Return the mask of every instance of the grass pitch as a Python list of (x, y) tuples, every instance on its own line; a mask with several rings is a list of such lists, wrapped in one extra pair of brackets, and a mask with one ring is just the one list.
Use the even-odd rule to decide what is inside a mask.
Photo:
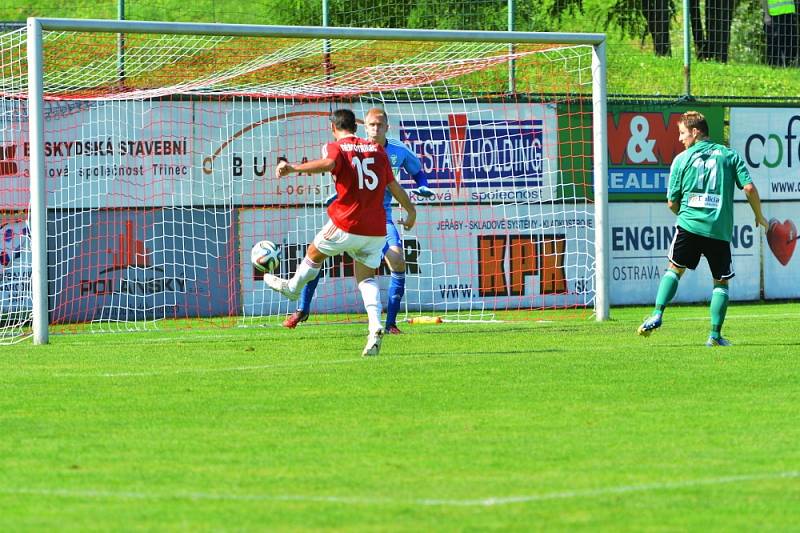
[(59, 335), (43, 348), (24, 344), (1, 349), (0, 368), (0, 527), (4, 530), (321, 530), (440, 531), (474, 529), (531, 530), (791, 530), (800, 525), (800, 367), (799, 304), (731, 305), (723, 333), (736, 345), (729, 348), (705, 348), (708, 324), (706, 307), (668, 308), (663, 327), (647, 340), (634, 335), (646, 308), (612, 309), (613, 320), (602, 325), (590, 320), (405, 326), (406, 335), (387, 337), (380, 357), (361, 359), (366, 325), (301, 325), (295, 332), (276, 327), (166, 333)]

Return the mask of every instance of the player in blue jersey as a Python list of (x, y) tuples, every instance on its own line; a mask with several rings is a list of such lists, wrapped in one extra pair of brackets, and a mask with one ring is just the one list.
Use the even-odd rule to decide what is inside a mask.
[[(372, 108), (366, 114), (364, 124), (368, 139), (383, 145), (396, 176), (402, 168), (412, 176), (418, 187), (411, 191), (418, 196), (429, 199), (434, 193), (429, 189), (418, 157), (400, 141), (385, 138), (389, 127), (387, 113), (381, 108)], [(391, 274), (384, 332), (391, 334), (401, 333), (396, 323), (396, 318), (399, 311), (405, 288), (405, 266), (403, 244), (398, 231), (392, 219), (391, 194), (387, 194), (384, 199), (384, 205), (386, 212), (386, 244), (383, 251), (385, 260)], [(310, 307), (321, 273), (316, 278), (306, 285), (298, 301), (298, 309), (283, 322), (283, 327), (294, 328), (300, 323), (307, 320), (310, 312)]]

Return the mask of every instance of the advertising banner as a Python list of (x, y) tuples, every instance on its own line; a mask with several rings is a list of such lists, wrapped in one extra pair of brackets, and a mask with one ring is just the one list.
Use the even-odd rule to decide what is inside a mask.
[(146, 320), (203, 316), (223, 316), (235, 313), (238, 308), (235, 291), (230, 289), (235, 283), (231, 261), (235, 260), (231, 248), (234, 238), (231, 230), (234, 226), (230, 210), (172, 209), (75, 211), (50, 220), (48, 237), (51, 322)]
[(769, 200), (800, 200), (800, 108), (743, 108), (733, 107), (730, 112), (730, 126), (731, 146), (742, 155), (762, 198)]
[[(593, 215), (559, 214), (552, 205), (475, 207), (464, 206), (420, 208), (414, 231), (403, 235), (407, 269), (405, 302), (410, 310), (430, 310), (439, 312), (576, 306), (587, 305), (594, 297), (592, 255), (594, 224)], [(293, 311), (295, 305), (268, 289), (249, 264), (249, 250), (258, 240), (268, 239), (282, 246), (283, 258), (279, 275), (286, 277), (291, 275), (317, 230), (326, 220), (323, 210), (311, 208), (290, 210), (264, 209), (242, 209), (239, 216), (243, 314), (258, 315)], [(348, 258), (330, 258), (318, 287), (313, 312), (362, 312), (362, 302), (352, 277), (352, 264)], [(382, 291), (388, 286), (388, 276), (381, 276)]]
[[(324, 145), (332, 140), (329, 120), (330, 103), (297, 103), (273, 100), (196, 102), (164, 101), (81, 101), (47, 102), (45, 113), (45, 155), (49, 205), (74, 208), (195, 205), (318, 205), (334, 191), (329, 175), (297, 175), (281, 180), (272, 177), (279, 156), (295, 162), (319, 158)], [(514, 106), (474, 101), (449, 101), (432, 108), (424, 103), (384, 105), (390, 119), (390, 136), (402, 141), (420, 157), (424, 172), (436, 196), (428, 201), (487, 203), (512, 200), (538, 203), (558, 196), (559, 185), (557, 112), (555, 105), (521, 102)], [(17, 209), (28, 205), (30, 149), (26, 106), (20, 102), (3, 100), (0, 127), (0, 178), (5, 179), (0, 191), (0, 206)], [(355, 102), (351, 105), (360, 121), (374, 102)], [(411, 181), (404, 173), (399, 178)]]
[(703, 113), (708, 123), (711, 139), (722, 141), (724, 122), (724, 108), (720, 106), (686, 105), (677, 106), (667, 105), (662, 106), (626, 105), (609, 105), (608, 122), (609, 201), (644, 200), (662, 201), (666, 196), (670, 166), (675, 156), (685, 149), (679, 141), (678, 121), (682, 113), (692, 109)]
[[(667, 253), (675, 231), (675, 216), (664, 203), (615, 203), (609, 207), (610, 233), (610, 301), (611, 305), (634, 304), (650, 304), (654, 302), (660, 280), (668, 264)], [(755, 300), (760, 298), (760, 258), (761, 248), (758, 228), (754, 227), (752, 212), (747, 203), (736, 203), (734, 207), (735, 225), (731, 246), (735, 276), (730, 285), (730, 296), (732, 300)], [(681, 280), (674, 302), (703, 302), (710, 298), (713, 282), (706, 260), (702, 258), (696, 271), (687, 270)]]
[(195, 177), (195, 190), (202, 195), (201, 187), (206, 189), (212, 203), (233, 202), (240, 205), (287, 205), (320, 204), (335, 190), (329, 174), (306, 175), (294, 174), (279, 180), (273, 176), (279, 157), (286, 157), (291, 163), (321, 158), (324, 145), (333, 140), (329, 119), (331, 105), (325, 102), (302, 104), (280, 100), (254, 100), (229, 102), (195, 102), (197, 150), (195, 168), (200, 170)]
[[(65, 208), (57, 219), (50, 213), (50, 277), (58, 321), (227, 314), (232, 306), (252, 315), (293, 310), (286, 300), (273, 295), (252, 272), (247, 255), (255, 241), (267, 238), (283, 246), (282, 276), (291, 273), (326, 216), (320, 204), (334, 191), (330, 175), (296, 175), (278, 180), (273, 175), (278, 156), (297, 161), (319, 158), (323, 146), (332, 140), (329, 120), (330, 104), (244, 99), (237, 101), (55, 101), (45, 103), (45, 151), (48, 205)], [(434, 198), (414, 198), (420, 205), (418, 226), (404, 238), (409, 273), (405, 301), (409, 308), (437, 311), (583, 305), (593, 298), (591, 261), (594, 224), (591, 206), (579, 215), (560, 214), (564, 181), (576, 180), (567, 158), (588, 162), (588, 155), (559, 150), (559, 140), (571, 144), (553, 104), (519, 102), (513, 106), (476, 101), (386, 103), (391, 137), (402, 141), (419, 157)], [(707, 116), (713, 140), (722, 140), (724, 107), (703, 105), (609, 105), (608, 124), (611, 305), (653, 303), (676, 221), (664, 204), (670, 163), (684, 149), (678, 141), (677, 120), (681, 113), (694, 108)], [(765, 298), (797, 298), (796, 213), (800, 192), (800, 108), (731, 108), (730, 145), (742, 155), (763, 197), (772, 229), (763, 241), (753, 226), (751, 211), (738, 192), (733, 248), (736, 277), (730, 286), (733, 300), (759, 299), (762, 255)], [(0, 208), (15, 215), (3, 219), (1, 308), (30, 308), (26, 290), (30, 279), (29, 237), (24, 214), (29, 203), (30, 155), (26, 103), (0, 100)], [(318, 289), (317, 311), (361, 312), (361, 301), (352, 279), (352, 263), (346, 258), (331, 259)], [(682, 279), (676, 302), (704, 301), (710, 295), (710, 275), (704, 260), (699, 268)], [(233, 258), (232, 243), (238, 246), (241, 301), (227, 293)], [(360, 121), (374, 101), (349, 103)], [(575, 133), (585, 133), (585, 124), (574, 124)], [(412, 180), (404, 172), (398, 177), (409, 186)], [(231, 211), (242, 213), (237, 225)]]
[[(420, 158), (422, 169), (435, 196), (429, 200), (416, 199), (421, 202), (446, 202), (493, 203), (511, 200), (536, 203), (554, 198), (558, 189), (558, 132), (555, 106), (537, 103), (512, 105), (472, 102), (452, 102), (432, 108), (424, 104), (384, 104), (390, 123), (389, 137), (401, 140)], [(248, 103), (197, 103), (198, 140), (202, 155), (197, 167), (202, 169), (202, 177), (198, 181), (211, 190), (231, 191), (236, 204), (245, 205), (317, 205), (333, 191), (330, 175), (294, 175), (277, 181), (272, 175), (279, 156), (295, 162), (320, 158), (323, 146), (332, 140), (329, 120), (330, 106), (326, 103), (300, 104), (270, 101)], [(374, 103), (355, 102), (352, 107), (359, 121)], [(413, 183), (404, 172), (399, 176), (402, 182)], [(364, 136), (364, 130), (360, 126), (358, 134)]]
[(0, 217), (0, 235), (2, 235), (2, 247), (0, 251), (0, 271), (2, 275), (0, 282), (0, 315), (5, 316), (10, 313), (24, 312), (32, 310), (31, 276), (32, 272), (32, 263), (30, 230), (26, 219), (11, 214)]
[(558, 126), (555, 106), (541, 103), (518, 103), (514, 105), (472, 102), (468, 103), (451, 102), (433, 114), (428, 106), (417, 104), (398, 104), (386, 106), (390, 116), (396, 117), (398, 137), (419, 157), (430, 187), (438, 193), (432, 201), (460, 201), (474, 203), (492, 203), (512, 201), (534, 203), (555, 199), (560, 177), (558, 165)]
[[(192, 124), (192, 102), (146, 101), (65, 101), (47, 103), (45, 107), (45, 167), (49, 206), (76, 208), (103, 207), (132, 207), (191, 204)], [(0, 174), (4, 183), (0, 190), (0, 203), (3, 207), (26, 206), (29, 198), (30, 148), (26, 105), (3, 100), (2, 114), (10, 120), (0, 122)], [(202, 199), (196, 198), (195, 203), (202, 204)]]
[(28, 142), (27, 101), (7, 98), (0, 98), (0, 208), (4, 211), (18, 211), (27, 210), (30, 197), (28, 154), (27, 156)]
[(770, 223), (766, 236), (766, 244), (764, 252), (764, 295), (766, 299), (800, 298), (800, 254), (797, 250), (798, 236), (798, 225), (800, 225), (800, 203), (769, 203), (765, 208), (766, 213)]

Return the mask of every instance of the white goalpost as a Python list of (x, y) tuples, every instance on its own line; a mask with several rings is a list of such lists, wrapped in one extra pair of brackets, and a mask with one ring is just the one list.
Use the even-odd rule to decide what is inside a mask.
[[(47, 343), (50, 327), (107, 331), (196, 326), (196, 321), (234, 325), (280, 323), (295, 305), (267, 289), (248, 262), (250, 246), (264, 238), (277, 243), (283, 252), (279, 275), (290, 275), (325, 218), (324, 201), (332, 191), (330, 175), (300, 175), (277, 181), (273, 172), (279, 156), (294, 161), (317, 158), (329, 138), (328, 115), (337, 107), (349, 107), (362, 119), (369, 108), (380, 107), (389, 115), (389, 137), (404, 143), (418, 157), (433, 198), (411, 197), (419, 206), (417, 227), (401, 236), (407, 265), (403, 314), (407, 317), (432, 314), (454, 320), (489, 320), (518, 311), (593, 313), (597, 320), (608, 319), (605, 39), (602, 34), (580, 34), (296, 27), (29, 18), (27, 30), (0, 35), (0, 50), (9, 60), (0, 70), (0, 175), (0, 200), (9, 251), (0, 294), (0, 343), (32, 336), (35, 343)], [(340, 321), (362, 311), (352, 283), (352, 260), (345, 256), (328, 260), (311, 309), (315, 321)], [(400, 169), (396, 177), (408, 190), (414, 185), (410, 175)]]

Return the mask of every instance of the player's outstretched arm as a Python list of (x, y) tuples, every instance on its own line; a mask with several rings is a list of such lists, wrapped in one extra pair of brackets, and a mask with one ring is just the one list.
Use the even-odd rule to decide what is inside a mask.
[(425, 198), (431, 198), (435, 195), (432, 190), (428, 188), (427, 183), (427, 179), (424, 174), (424, 172), (420, 169), (413, 177), (413, 178), (417, 185), (417, 187), (411, 189), (411, 192), (420, 197)]
[(760, 196), (756, 187), (752, 182), (744, 186), (743, 190), (755, 216), (756, 224), (768, 230), (769, 224), (762, 212)]
[(283, 177), (292, 173), (304, 173), (313, 174), (333, 171), (335, 167), (335, 160), (327, 158), (323, 158), (298, 164), (291, 164), (283, 160), (277, 165), (275, 173), (277, 178)]
[(415, 223), (416, 217), (416, 208), (403, 188), (395, 181), (391, 181), (388, 185), (389, 190), (393, 196), (407, 212), (406, 220), (399, 221), (407, 231), (412, 229)]
[(404, 145), (401, 145), (407, 154), (403, 159), (403, 167), (409, 175), (411, 175), (417, 186), (410, 191), (421, 198), (431, 198), (435, 195), (428, 187), (428, 183), (427, 178), (422, 168), (422, 165), (418, 157)]

